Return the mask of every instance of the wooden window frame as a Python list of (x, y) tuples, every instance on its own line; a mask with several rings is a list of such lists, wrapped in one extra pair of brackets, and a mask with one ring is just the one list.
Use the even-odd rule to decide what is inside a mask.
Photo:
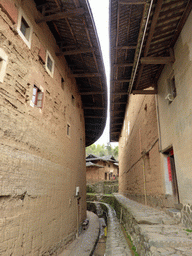
[(33, 106), (38, 108), (42, 109), (43, 105), (44, 96), (44, 92), (40, 89), (42, 88), (40, 88), (35, 85), (34, 84), (33, 91), (32, 100)]
[[(21, 8), (20, 7), (19, 11), (17, 27), (17, 31), (20, 36), (28, 47), (31, 48), (31, 44), (33, 29), (33, 27), (30, 21)], [(22, 24), (24, 24), (24, 22), (26, 26), (29, 26), (27, 27), (26, 28), (25, 35), (22, 30)]]
[(8, 56), (2, 48), (0, 48), (0, 82), (3, 83), (6, 72), (6, 69), (8, 60)]
[[(55, 63), (53, 58), (49, 52), (50, 51), (46, 51), (46, 57), (45, 68), (48, 73), (52, 78), (54, 74), (54, 67)], [(49, 68), (49, 60), (52, 61), (51, 70)]]

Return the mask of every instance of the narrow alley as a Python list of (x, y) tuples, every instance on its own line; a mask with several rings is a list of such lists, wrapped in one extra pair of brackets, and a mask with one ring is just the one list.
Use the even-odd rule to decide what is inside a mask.
[[(0, 172), (0, 256), (153, 256), (170, 255), (192, 256), (192, 62), (192, 0), (96, 0), (98, 5), (93, 5), (94, 0), (0, 0)], [(106, 32), (100, 39), (97, 29), (96, 18), (93, 14), (97, 8), (99, 21)], [(106, 126), (108, 130), (108, 141), (97, 147), (95, 145), (102, 136)], [(109, 46), (109, 66), (105, 65), (106, 52), (101, 52), (103, 42)], [(102, 20), (103, 16), (108, 21), (107, 26)], [(119, 144), (113, 151), (113, 143)], [(105, 9), (106, 15), (100, 11)]]

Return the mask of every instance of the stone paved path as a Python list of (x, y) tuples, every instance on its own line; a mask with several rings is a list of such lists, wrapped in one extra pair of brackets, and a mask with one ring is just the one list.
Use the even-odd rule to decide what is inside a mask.
[(97, 239), (99, 235), (99, 221), (98, 217), (94, 213), (87, 211), (87, 217), (89, 220), (89, 224), (88, 229), (83, 231), (81, 235), (70, 244), (59, 256), (89, 256), (91, 253), (93, 249)]
[(127, 243), (127, 242), (122, 231), (120, 224), (116, 216), (116, 214), (113, 208), (107, 204), (105, 204), (108, 208), (108, 232), (107, 236), (106, 249), (105, 256), (130, 256), (132, 255)]
[(192, 233), (186, 231), (186, 227), (181, 224), (176, 224), (175, 220), (164, 212), (154, 208), (147, 206), (141, 204), (131, 200), (119, 194), (114, 195), (121, 205), (127, 209), (129, 220), (128, 226), (135, 245), (139, 250), (139, 256), (159, 256), (163, 255), (167, 256), (169, 255), (180, 256), (178, 255), (187, 256), (192, 256)]

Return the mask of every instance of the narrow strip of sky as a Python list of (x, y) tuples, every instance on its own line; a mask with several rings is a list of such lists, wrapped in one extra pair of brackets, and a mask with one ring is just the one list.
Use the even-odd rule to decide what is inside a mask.
[[(104, 61), (105, 68), (107, 80), (108, 94), (108, 101), (109, 99), (109, 87), (110, 75), (109, 54), (109, 0), (89, 0), (89, 1), (92, 11), (95, 23), (97, 29), (97, 33), (99, 38), (103, 57)], [(95, 144), (104, 144), (106, 145), (109, 141), (109, 102), (108, 104), (108, 108), (107, 121), (105, 129), (102, 135), (99, 139)]]

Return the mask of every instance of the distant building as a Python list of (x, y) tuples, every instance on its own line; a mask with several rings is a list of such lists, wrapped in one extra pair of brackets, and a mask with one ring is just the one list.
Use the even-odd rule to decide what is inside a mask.
[(118, 161), (112, 156), (107, 156), (99, 157), (92, 154), (89, 154), (86, 158), (86, 177), (87, 183), (93, 183), (101, 181), (110, 180), (114, 180), (118, 179), (119, 173)]

